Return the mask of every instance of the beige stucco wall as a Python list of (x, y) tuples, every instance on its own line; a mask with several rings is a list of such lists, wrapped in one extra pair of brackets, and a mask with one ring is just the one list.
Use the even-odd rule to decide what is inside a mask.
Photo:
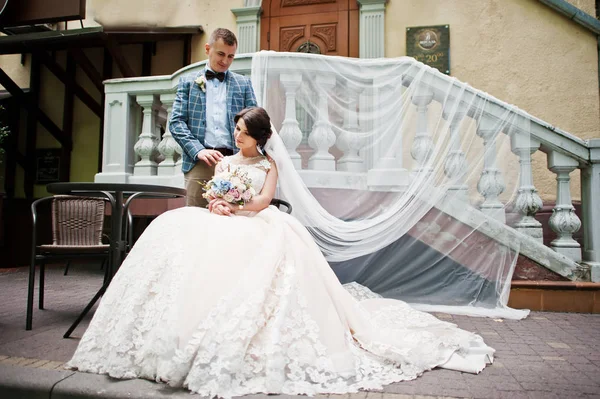
[[(422, 0), (418, 2), (408, 2), (389, 0), (386, 10), (386, 38), (385, 49), (387, 57), (403, 56), (406, 52), (406, 27), (449, 24), (450, 28), (451, 75), (520, 108), (581, 138), (600, 137), (600, 128), (597, 39), (592, 33), (536, 0)], [(556, 191), (555, 175), (547, 170), (545, 153), (537, 152), (534, 156), (534, 182), (544, 200), (554, 200)], [(595, 16), (594, 0), (571, 0), (576, 5)], [(577, 171), (572, 174), (573, 181), (572, 192), (574, 199), (580, 199), (579, 175)]]
[(596, 0), (565, 0), (569, 3), (577, 7), (588, 14), (594, 17), (596, 16), (595, 1)]
[(181, 0), (175, 1), (153, 0), (88, 0), (88, 13), (86, 23), (94, 24), (99, 23), (105, 26), (141, 26), (145, 27), (158, 26), (172, 27), (177, 26), (194, 26), (201, 25), (206, 33), (194, 37), (192, 41), (192, 63), (206, 58), (204, 47), (209, 35), (215, 28), (222, 27), (237, 32), (237, 28), (235, 15), (229, 11), (233, 8), (239, 8), (244, 6), (244, 0)]
[[(28, 62), (29, 56), (27, 56), (25, 62), (25, 66), (21, 65), (21, 54), (16, 54), (14, 55), (0, 55), (0, 68), (9, 75), (16, 84), (23, 88), (29, 87), (29, 69)], [(0, 90), (5, 90), (5, 89), (0, 83)]]

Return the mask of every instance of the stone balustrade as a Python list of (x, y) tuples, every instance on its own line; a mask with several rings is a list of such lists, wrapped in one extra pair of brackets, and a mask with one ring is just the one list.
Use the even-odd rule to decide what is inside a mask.
[[(542, 240), (541, 224), (534, 218), (543, 205), (533, 180), (531, 157), (537, 150), (547, 154), (548, 169), (557, 175), (557, 201), (549, 224), (557, 235), (550, 248), (573, 261), (589, 266), (592, 281), (600, 281), (600, 156), (600, 139), (584, 141), (528, 114), (442, 74), (431, 72), (429, 79), (421, 79), (409, 101), (416, 109), (415, 134), (409, 150), (411, 158), (405, 160), (400, 131), (382, 130), (381, 137), (367, 139), (359, 133), (362, 128), (378, 131), (377, 120), (370, 121), (371, 126), (362, 126), (357, 110), (385, 95), (385, 88), (373, 93), (364, 93), (360, 86), (350, 87), (352, 107), (341, 117), (343, 121), (342, 133), (334, 132), (330, 121), (328, 93), (338, 84), (335, 77), (325, 71), (297, 71), (282, 68), (278, 76), (285, 100), (285, 114), (277, 127), (293, 161), (308, 187), (385, 191), (400, 191), (406, 188), (416, 174), (423, 176), (434, 172), (430, 161), (435, 145), (432, 130), (428, 125), (429, 115), (434, 104), (442, 105), (442, 116), (449, 126), (449, 141), (443, 167), (444, 175), (453, 182), (447, 190), (495, 220), (506, 223), (505, 207), (502, 200), (505, 183), (503, 173), (498, 167), (498, 139), (508, 137), (520, 178), (514, 208), (520, 217), (511, 227), (541, 244)], [(197, 71), (204, 67), (204, 61), (181, 69), (172, 75), (110, 80), (105, 83), (105, 123), (102, 171), (94, 179), (99, 182), (124, 182), (183, 186), (183, 176), (181, 172), (181, 149), (170, 133), (168, 123), (179, 78), (186, 73)], [(480, 193), (480, 201), (475, 203), (469, 199), (469, 160), (462, 148), (461, 125), (468, 119), (475, 123), (475, 134), (481, 141), (484, 154), (481, 172), (472, 191)], [(574, 210), (570, 193), (571, 173), (576, 169), (581, 169), (584, 236), (583, 248), (572, 238), (582, 225)], [(302, 109), (298, 100), (299, 89), (307, 79), (313, 79), (316, 109), (309, 113)], [(250, 76), (252, 53), (237, 57), (232, 67), (233, 71)], [(409, 62), (400, 82), (406, 87), (416, 78)], [(499, 129), (498, 124), (508, 110), (515, 115)], [(269, 64), (277, 69), (277, 57)], [(461, 98), (459, 104), (452, 98)], [(281, 57), (294, 57), (290, 54)]]

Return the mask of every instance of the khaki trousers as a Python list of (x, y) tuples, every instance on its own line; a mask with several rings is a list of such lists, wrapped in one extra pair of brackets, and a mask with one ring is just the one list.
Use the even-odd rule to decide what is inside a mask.
[(208, 205), (208, 201), (202, 197), (204, 183), (211, 179), (214, 174), (214, 165), (212, 168), (202, 161), (198, 161), (190, 171), (184, 174), (185, 187), (187, 191), (186, 196), (186, 206), (192, 206), (205, 207)]

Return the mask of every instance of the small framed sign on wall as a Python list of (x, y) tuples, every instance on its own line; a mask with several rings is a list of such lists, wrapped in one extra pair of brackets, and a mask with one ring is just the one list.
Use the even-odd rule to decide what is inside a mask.
[(61, 181), (61, 170), (63, 154), (62, 149), (38, 149), (36, 152), (36, 165), (35, 184), (43, 184)]
[(406, 55), (414, 58), (446, 74), (450, 75), (450, 57), (449, 50), (450, 42), (449, 25), (438, 25), (434, 26), (406, 27)]

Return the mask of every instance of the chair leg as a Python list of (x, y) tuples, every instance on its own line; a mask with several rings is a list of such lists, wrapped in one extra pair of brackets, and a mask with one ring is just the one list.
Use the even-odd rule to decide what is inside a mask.
[(28, 293), (27, 305), (26, 320), (26, 330), (32, 330), (32, 322), (33, 304), (34, 296), (35, 274), (35, 258), (33, 258), (30, 264), (29, 272)]
[(45, 264), (43, 261), (40, 265), (40, 273), (39, 294), (39, 309), (44, 309), (44, 295), (45, 275)]
[(104, 270), (105, 265), (106, 261), (106, 258), (103, 258), (100, 266), (100, 270)]
[(66, 264), (66, 266), (64, 271), (64, 275), (65, 277), (68, 273), (71, 261), (69, 259)]
[(108, 280), (110, 269), (106, 263), (107, 263), (108, 258), (104, 258), (102, 262), (102, 265), (104, 269), (104, 273), (103, 284), (105, 284)]

